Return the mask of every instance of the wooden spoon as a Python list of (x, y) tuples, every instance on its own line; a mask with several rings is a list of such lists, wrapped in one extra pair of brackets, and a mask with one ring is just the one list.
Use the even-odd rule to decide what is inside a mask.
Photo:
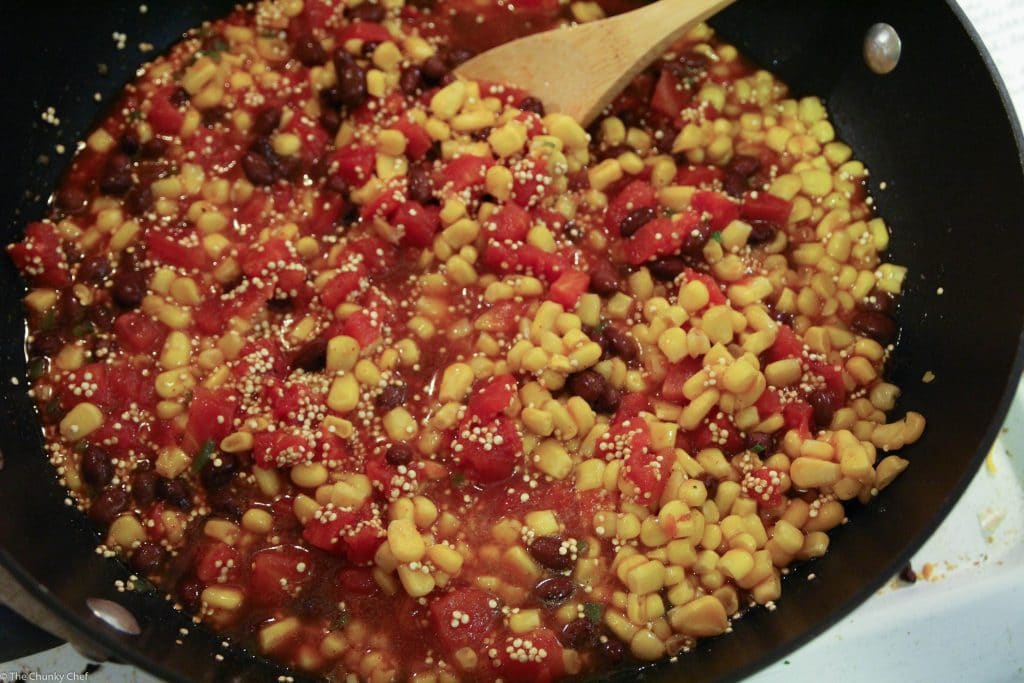
[(692, 27), (733, 2), (735, 0), (660, 0), (651, 5), (610, 18), (570, 27), (558, 28), (509, 42), (487, 51), (465, 62), (455, 70), (457, 74), (470, 79), (506, 83), (525, 90), (544, 104), (547, 111), (567, 113), (586, 127), (630, 81)]

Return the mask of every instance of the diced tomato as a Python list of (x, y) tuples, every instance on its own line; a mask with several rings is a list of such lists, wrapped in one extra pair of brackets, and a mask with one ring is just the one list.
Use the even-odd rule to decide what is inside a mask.
[(846, 388), (841, 371), (836, 366), (820, 361), (810, 361), (809, 366), (812, 373), (822, 376), (825, 381), (825, 389), (831, 396), (833, 410), (842, 407), (845, 398)]
[(787, 224), (792, 208), (792, 203), (763, 191), (748, 193), (744, 196), (740, 209), (740, 216), (746, 221), (760, 220), (782, 227)]
[(771, 468), (761, 467), (747, 474), (742, 481), (743, 489), (747, 496), (754, 499), (757, 503), (759, 508), (768, 509), (777, 507), (782, 501), (780, 472)]
[(302, 535), (303, 539), (311, 545), (321, 550), (334, 554), (343, 555), (347, 549), (342, 539), (358, 522), (358, 517), (356, 513), (341, 509), (332, 509), (330, 514), (312, 518), (305, 524)]
[(382, 43), (393, 39), (388, 30), (378, 23), (357, 20), (348, 23), (337, 35), (337, 43), (342, 46), (346, 41), (354, 39), (360, 40), (364, 42)]
[(628, 262), (633, 265), (639, 265), (655, 257), (677, 254), (685, 242), (686, 237), (699, 222), (699, 217), (693, 212), (686, 212), (671, 218), (656, 218), (642, 226), (625, 244), (624, 252)]
[(740, 216), (740, 208), (736, 203), (723, 194), (702, 190), (698, 190), (693, 196), (691, 203), (692, 209), (702, 214), (706, 211), (710, 216), (710, 224), (713, 230), (719, 231), (723, 229), (731, 222)]
[(379, 587), (370, 570), (365, 568), (344, 568), (338, 571), (336, 577), (341, 599), (354, 595), (359, 596), (366, 596), (371, 595), (379, 591)]
[(524, 242), (532, 224), (530, 215), (515, 202), (507, 202), (496, 212), (492, 216), (486, 230), (486, 235), (498, 241)]
[(724, 176), (724, 172), (720, 167), (714, 166), (698, 166), (690, 165), (678, 169), (673, 183), (681, 185), (707, 187), (712, 185), (716, 181), (722, 180)]
[(687, 356), (679, 362), (669, 366), (662, 384), (662, 398), (667, 401), (674, 402), (684, 402), (683, 386), (692, 376), (701, 370), (702, 362), (700, 358), (694, 358)]
[(514, 375), (504, 374), (495, 376), (485, 381), (479, 388), (475, 389), (469, 400), (467, 415), (478, 416), (484, 420), (498, 415), (507, 409), (517, 394), (518, 388)]
[[(470, 587), (458, 589), (433, 599), (429, 606), (431, 624), (433, 631), (441, 645), (449, 654), (463, 647), (478, 648), (489, 634), (498, 617), (497, 602), (488, 594), (477, 588)], [(453, 615), (456, 611), (468, 618), (465, 622)]]
[(619, 236), (619, 225), (623, 219), (633, 211), (640, 208), (655, 208), (657, 204), (657, 195), (652, 185), (642, 180), (635, 180), (623, 187), (610, 202), (605, 215), (605, 225), (609, 232), (614, 235)]
[(380, 330), (379, 323), (375, 323), (366, 310), (361, 310), (349, 315), (344, 321), (343, 326), (344, 334), (353, 337), (363, 349), (373, 343), (380, 335)]
[(517, 14), (524, 13), (535, 14), (552, 15), (557, 14), (561, 5), (558, 0), (517, 0), (515, 4), (515, 10)]
[(522, 206), (528, 207), (535, 206), (546, 193), (550, 182), (546, 159), (530, 156), (514, 162), (512, 167), (513, 181), (511, 196), (512, 201)]
[[(144, 376), (141, 369), (130, 364), (115, 363), (108, 366), (104, 364), (95, 364), (106, 369), (106, 383), (108, 390), (110, 405), (115, 409), (126, 409), (133, 403), (140, 405), (151, 405), (155, 396), (155, 387), (151, 376)], [(89, 370), (93, 377), (92, 383), (96, 383), (102, 375), (93, 370)], [(103, 397), (97, 398), (94, 391), (93, 402), (102, 402)]]
[(363, 565), (372, 562), (377, 550), (386, 537), (382, 527), (372, 524), (366, 523), (353, 533), (344, 536), (342, 540), (345, 546), (346, 557), (351, 563)]
[[(280, 606), (294, 599), (311, 577), (309, 569), (312, 565), (312, 555), (306, 548), (290, 545), (280, 545), (263, 549), (253, 555), (251, 561), (250, 585), (252, 601), (261, 606)], [(299, 571), (299, 567), (305, 565), (304, 571)]]
[(42, 222), (34, 222), (27, 225), (24, 240), (9, 247), (9, 254), (16, 265), (24, 274), (29, 275), (36, 286), (62, 287), (68, 284), (70, 279), (65, 257), (61, 245), (61, 240), (56, 228), (52, 223)]
[(227, 544), (218, 542), (208, 546), (199, 553), (196, 566), (196, 574), (199, 579), (206, 584), (222, 583), (235, 581), (242, 575), (242, 560), (240, 552)]
[(736, 453), (743, 449), (745, 442), (739, 431), (726, 415), (722, 417), (711, 419), (697, 427), (692, 436), (693, 447), (698, 450), (710, 447), (720, 448), (727, 456)]
[(621, 430), (626, 437), (624, 445), (619, 447), (625, 450), (623, 466), (623, 472), (626, 478), (636, 488), (633, 493), (638, 500), (644, 503), (660, 500), (675, 458), (670, 451), (655, 453), (651, 447), (650, 433), (646, 421), (639, 417), (635, 417), (619, 424), (618, 428), (612, 428), (612, 432)]
[(651, 438), (647, 422), (640, 417), (626, 420), (613, 422), (608, 430), (601, 438), (597, 453), (603, 453), (606, 459), (622, 459), (627, 460), (636, 454), (637, 463), (643, 463), (651, 457), (643, 453), (650, 450)]
[[(501, 666), (496, 669), (502, 680), (511, 683), (548, 683), (564, 674), (562, 646), (556, 635), (549, 629), (541, 628), (525, 634), (507, 637), (505, 645), (498, 648)], [(546, 654), (543, 658), (520, 657), (515, 646), (515, 640), (530, 641), (531, 647)]]
[(572, 310), (576, 305), (582, 294), (587, 291), (590, 280), (590, 275), (584, 272), (576, 270), (572, 270), (563, 273), (551, 284), (548, 294), (549, 299), (560, 304), (567, 310)]
[(366, 269), (361, 263), (357, 263), (352, 269), (343, 270), (329, 280), (320, 293), (321, 302), (328, 308), (332, 310), (348, 298), (351, 293), (359, 289), (362, 281), (366, 276)]
[(363, 145), (351, 144), (338, 150), (330, 157), (329, 168), (336, 168), (336, 172), (351, 186), (362, 186), (374, 172), (376, 155), (373, 147)]
[(400, 231), (400, 243), (407, 246), (422, 248), (430, 246), (433, 242), (434, 237), (440, 227), (439, 206), (424, 206), (418, 202), (410, 200), (403, 203), (390, 215), (389, 220), (392, 225)]
[(302, 16), (310, 29), (314, 28), (325, 29), (328, 23), (334, 15), (336, 10), (342, 7), (329, 0), (306, 0), (303, 6)]
[(188, 269), (201, 269), (207, 264), (207, 256), (205, 250), (197, 243), (193, 245), (185, 244), (176, 237), (154, 229), (150, 229), (145, 232), (148, 254), (151, 259), (170, 265)]
[(782, 411), (782, 406), (780, 398), (776, 389), (768, 386), (755, 403), (758, 415), (762, 420), (767, 418)]
[(254, 435), (253, 450), (253, 455), (258, 466), (266, 468), (273, 468), (286, 467), (309, 461), (310, 449), (309, 444), (302, 436), (284, 429), (278, 429), (273, 432), (261, 432)]
[(520, 244), (512, 245), (492, 243), (485, 248), (482, 260), (484, 266), (491, 271), (499, 274), (520, 273), (526, 273), (539, 276), (549, 281), (557, 279), (561, 273), (571, 268), (571, 260), (564, 255), (546, 252), (531, 244)]
[(491, 484), (506, 480), (513, 474), (516, 464), (522, 453), (522, 441), (514, 421), (503, 415), (499, 415), (487, 423), (475, 416), (465, 419), (460, 425), (452, 445), (453, 454), (459, 463), (467, 478), (480, 484)]
[(383, 457), (369, 458), (365, 464), (365, 474), (378, 489), (387, 491), (391, 486), (392, 479), (397, 475), (397, 470), (393, 466), (389, 465)]
[(783, 407), (782, 411), (784, 422), (784, 428), (787, 430), (797, 430), (803, 437), (808, 437), (811, 431), (810, 426), (813, 419), (813, 408), (806, 402), (802, 400), (797, 400)]
[(804, 346), (802, 341), (788, 325), (779, 325), (775, 342), (765, 353), (770, 363), (788, 358), (799, 358), (803, 356)]
[(170, 92), (169, 90), (157, 91), (150, 101), (150, 108), (147, 115), (150, 124), (158, 135), (178, 135), (184, 120), (184, 114), (169, 101)]
[(682, 110), (691, 102), (693, 92), (687, 87), (667, 68), (662, 68), (659, 78), (655, 87), (651, 102), (651, 108), (667, 117), (673, 121), (678, 121)]
[(319, 196), (318, 201), (314, 202), (313, 211), (309, 220), (305, 225), (305, 234), (320, 236), (330, 233), (337, 224), (340, 216), (345, 207), (345, 201), (339, 196), (324, 193)]
[(221, 388), (212, 390), (199, 386), (194, 389), (193, 398), (188, 410), (189, 415), (186, 430), (192, 437), (197, 447), (212, 439), (217, 443), (234, 430), (233, 422), (240, 404), (237, 393), (232, 389)]
[(482, 187), (486, 171), (493, 164), (492, 160), (481, 156), (465, 154), (447, 162), (439, 173), (437, 185), (444, 186), (454, 192), (460, 192), (467, 188), (477, 186)]
[(346, 258), (349, 253), (356, 253), (362, 255), (363, 261), (370, 273), (392, 266), (396, 260), (396, 247), (377, 236), (368, 236), (351, 242), (343, 253)]
[(432, 140), (422, 126), (409, 120), (407, 117), (401, 117), (391, 127), (405, 134), (406, 142), (405, 155), (412, 161), (417, 161), (423, 158), (431, 148), (432, 144)]
[(619, 407), (615, 414), (615, 421), (619, 422), (636, 417), (643, 411), (650, 411), (650, 402), (646, 394), (639, 392), (630, 392), (622, 396)]
[(138, 353), (151, 350), (160, 347), (166, 332), (162, 325), (152, 320), (147, 316), (137, 312), (128, 312), (120, 315), (114, 322), (114, 329), (121, 344), (127, 350)]
[(193, 316), (193, 322), (197, 329), (202, 333), (209, 336), (215, 335), (222, 332), (229, 316), (223, 315), (224, 304), (219, 298), (211, 297), (203, 299), (199, 306), (197, 314)]

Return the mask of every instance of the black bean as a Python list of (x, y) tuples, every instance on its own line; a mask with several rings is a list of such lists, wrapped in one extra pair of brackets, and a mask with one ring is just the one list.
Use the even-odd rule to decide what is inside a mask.
[(146, 159), (158, 159), (164, 156), (167, 150), (168, 143), (160, 137), (154, 137), (142, 144), (141, 152), (141, 156)]
[(545, 108), (543, 103), (538, 99), (531, 96), (526, 96), (520, 103), (518, 107), (521, 111), (530, 112), (534, 113), (541, 117), (545, 116)]
[(350, 189), (348, 184), (342, 176), (338, 175), (334, 175), (329, 177), (325, 182), (324, 187), (326, 190), (345, 197), (348, 195)]
[(364, 2), (354, 7), (350, 7), (346, 10), (346, 14), (349, 19), (355, 21), (362, 21), (375, 23), (379, 23), (385, 18), (386, 12), (383, 6), (374, 2)]
[(726, 169), (746, 177), (754, 175), (761, 167), (761, 162), (757, 157), (739, 154), (733, 156), (727, 164)]
[(190, 101), (190, 95), (184, 88), (179, 86), (171, 94), (168, 98), (168, 100), (174, 107), (181, 107)]
[(121, 486), (112, 486), (105, 489), (96, 497), (92, 501), (89, 511), (91, 519), (104, 526), (108, 526), (123, 512), (127, 509), (129, 500), (128, 495)]
[(71, 327), (85, 319), (85, 308), (81, 303), (71, 288), (61, 290), (58, 300), (58, 306), (57, 321), (60, 326), (65, 327)]
[(405, 6), (411, 6), (423, 11), (433, 10), (436, 4), (436, 0), (406, 0)]
[(567, 623), (560, 632), (559, 637), (563, 645), (568, 648), (578, 650), (590, 646), (596, 641), (597, 635), (597, 628), (591, 620), (587, 618), (578, 618)]
[(571, 578), (564, 576), (554, 576), (540, 580), (535, 586), (534, 591), (535, 595), (545, 604), (551, 606), (560, 605), (571, 597), (575, 591), (576, 587), (575, 583)]
[(54, 203), (57, 209), (69, 215), (76, 215), (82, 212), (87, 208), (88, 198), (87, 194), (78, 188), (70, 187), (66, 187), (59, 190), (54, 199)]
[(209, 128), (225, 120), (229, 113), (229, 109), (225, 106), (221, 105), (217, 105), (205, 110), (202, 114), (202, 119), (203, 125)]
[(610, 297), (620, 291), (620, 280), (618, 274), (613, 266), (608, 262), (603, 260), (598, 262), (590, 269), (590, 280), (589, 289), (600, 296), (605, 297)]
[(747, 177), (736, 172), (726, 171), (723, 181), (723, 188), (730, 196), (739, 197), (749, 190), (749, 181)]
[(435, 85), (439, 83), (449, 71), (448, 67), (440, 57), (433, 55), (423, 62), (420, 68), (422, 76), (428, 82)]
[(131, 160), (124, 154), (116, 153), (107, 160), (100, 181), (100, 190), (109, 195), (119, 196), (124, 194), (131, 188), (133, 181), (131, 170)]
[(144, 541), (139, 544), (132, 553), (129, 564), (132, 569), (140, 574), (146, 575), (150, 575), (155, 573), (162, 568), (166, 553), (162, 546), (152, 541)]
[(200, 607), (201, 601), (201, 595), (204, 589), (203, 583), (195, 579), (186, 579), (179, 584), (176, 591), (178, 599), (183, 606), (190, 611), (195, 611)]
[(607, 380), (601, 375), (595, 371), (591, 370), (585, 370), (569, 377), (568, 385), (571, 393), (582, 398), (589, 404), (594, 405), (604, 396), (608, 386)]
[(595, 403), (594, 407), (597, 412), (610, 414), (614, 413), (618, 410), (621, 400), (621, 392), (609, 384), (601, 398)]
[(139, 507), (146, 507), (157, 500), (157, 486), (160, 478), (158, 474), (152, 471), (147, 470), (145, 471), (136, 471), (132, 478), (132, 496)]
[(677, 276), (681, 274), (686, 267), (686, 262), (681, 256), (664, 256), (648, 263), (647, 266), (654, 278), (664, 282), (673, 281)]
[(102, 283), (110, 274), (112, 269), (106, 253), (89, 257), (85, 259), (80, 263), (76, 272), (76, 281), (97, 284)]
[(248, 506), (239, 493), (230, 489), (222, 489), (209, 493), (207, 497), (207, 501), (212, 511), (219, 515), (234, 521), (240, 520)]
[(807, 402), (812, 406), (814, 422), (819, 429), (825, 429), (830, 426), (835, 410), (833, 406), (834, 397), (831, 391), (819, 388), (811, 391), (807, 398)]
[(662, 122), (655, 127), (652, 137), (657, 150), (663, 154), (670, 154), (679, 130), (666, 122)]
[(614, 664), (622, 661), (626, 655), (626, 650), (623, 644), (616, 636), (609, 634), (606, 640), (601, 641), (600, 650), (604, 658), (610, 663)]
[(720, 482), (718, 478), (710, 474), (705, 474), (701, 479), (702, 483), (704, 483), (707, 493), (707, 499), (714, 499), (717, 493)]
[(64, 342), (60, 333), (55, 330), (35, 333), (31, 340), (30, 347), (33, 356), (53, 356), (62, 349)]
[(356, 108), (364, 102), (367, 96), (366, 81), (366, 73), (363, 68), (353, 63), (344, 67), (338, 76), (339, 97), (343, 105), (351, 109)]
[(603, 334), (610, 346), (612, 353), (621, 358), (624, 362), (628, 363), (636, 359), (639, 354), (639, 350), (635, 339), (628, 333), (611, 324), (604, 328)]
[(212, 455), (203, 467), (200, 473), (200, 478), (204, 486), (208, 491), (222, 488), (231, 482), (239, 468), (236, 456), (230, 453), (218, 451)]
[(147, 281), (144, 273), (137, 271), (129, 271), (119, 270), (114, 277), (111, 291), (114, 301), (121, 307), (127, 309), (135, 309), (140, 305), (147, 291)]
[(620, 222), (619, 227), (620, 235), (625, 238), (628, 238), (635, 234), (639, 229), (658, 216), (654, 208), (646, 207), (642, 207), (633, 210), (624, 218)]
[[(340, 92), (335, 84), (319, 91), (318, 97), (322, 108), (331, 108), (336, 109), (341, 106)], [(351, 62), (345, 61), (343, 66)]]
[(381, 43), (378, 41), (365, 41), (361, 47), (361, 55), (368, 59), (372, 59), (372, 56), (376, 49)]
[(681, 248), (681, 252), (686, 255), (697, 257), (702, 256), (703, 249), (710, 237), (712, 232), (710, 225), (706, 222), (702, 222), (685, 235), (683, 244)]
[(405, 444), (392, 444), (385, 453), (385, 458), (388, 464), (397, 467), (403, 465), (407, 465), (412, 461), (414, 453), (411, 447)]
[(160, 479), (157, 488), (158, 495), (170, 505), (184, 511), (192, 510), (193, 504), (193, 494), (191, 486), (181, 477), (174, 479)]
[(893, 295), (876, 289), (872, 291), (869, 297), (865, 299), (861, 305), (863, 309), (884, 313), (891, 316), (896, 306), (896, 301)]
[(542, 536), (534, 539), (530, 544), (528, 548), (530, 555), (543, 566), (556, 571), (564, 571), (572, 568), (573, 562), (568, 552), (561, 552), (563, 540), (557, 536)]
[(390, 384), (382, 389), (376, 400), (377, 407), (384, 411), (388, 411), (394, 408), (404, 405), (407, 399), (407, 388), (405, 384)]
[(151, 188), (147, 185), (134, 185), (127, 193), (124, 200), (124, 206), (131, 215), (136, 216), (140, 216), (148, 212), (153, 203), (153, 196)]
[(80, 466), (83, 479), (92, 486), (98, 488), (106, 486), (113, 478), (115, 470), (109, 453), (98, 446), (89, 444), (82, 453)]
[(462, 47), (455, 47), (448, 50), (446, 56), (446, 61), (450, 69), (454, 69), (458, 66), (475, 56), (475, 52), (471, 49)]
[(433, 197), (433, 185), (430, 172), (423, 164), (418, 164), (411, 167), (408, 174), (408, 190), (409, 198), (422, 204), (429, 202)]
[(322, 65), (326, 63), (328, 56), (320, 42), (316, 37), (311, 34), (305, 34), (297, 38), (292, 48), (292, 54), (297, 59), (305, 66), (310, 67)]
[(778, 225), (769, 221), (761, 220), (750, 220), (751, 232), (748, 238), (748, 243), (753, 244), (759, 244), (771, 241), (774, 237), (776, 232), (780, 229)]
[(916, 571), (913, 569), (912, 565), (908, 563), (899, 573), (899, 578), (906, 583), (913, 584), (917, 582), (918, 578)]
[(888, 315), (879, 311), (861, 309), (854, 316), (849, 326), (858, 333), (871, 338), (883, 345), (890, 343), (896, 337), (897, 329), (895, 321)]
[(399, 88), (404, 94), (412, 96), (418, 93), (422, 86), (422, 73), (418, 66), (410, 66), (403, 71), (399, 80)]
[(336, 134), (341, 124), (342, 119), (340, 113), (335, 109), (324, 109), (319, 118), (319, 122), (322, 128), (332, 135)]
[(261, 155), (251, 151), (245, 154), (242, 158), (242, 166), (248, 180), (255, 185), (272, 185), (276, 180), (274, 170), (269, 161)]
[(745, 447), (749, 450), (755, 450), (764, 457), (769, 456), (775, 452), (775, 437), (771, 434), (760, 432), (747, 432), (745, 439)]
[(254, 136), (259, 137), (267, 136), (271, 134), (277, 129), (280, 124), (282, 116), (282, 111), (280, 107), (268, 107), (260, 110), (254, 117), (252, 125), (250, 129)]
[(326, 365), (327, 340), (322, 337), (308, 342), (301, 347), (292, 358), (291, 365), (292, 369), (300, 369), (307, 372), (318, 372), (324, 370)]
[(137, 132), (133, 129), (129, 128), (122, 135), (119, 141), (119, 147), (122, 153), (129, 156), (134, 156), (140, 151), (141, 145), (141, 141)]

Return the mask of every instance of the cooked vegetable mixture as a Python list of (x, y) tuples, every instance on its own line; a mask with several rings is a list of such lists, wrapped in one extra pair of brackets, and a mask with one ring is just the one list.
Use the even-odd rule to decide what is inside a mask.
[(869, 502), (908, 465), (895, 452), (919, 438), (925, 421), (917, 412), (887, 421), (900, 390), (882, 377), (897, 330), (892, 313), (906, 270), (881, 259), (890, 238), (864, 190), (867, 171), (836, 135), (819, 98), (789, 99), (785, 86), (701, 26), (644, 72), (589, 130), (505, 84), (460, 80), (450, 70), (488, 45), (563, 22), (594, 20), (627, 6), (602, 2), (423, 0), (281, 0), (248, 7), (198, 30), (144, 70), (77, 155), (47, 220), (32, 223), (10, 253), (29, 281), (30, 371), (52, 462), (75, 502), (107, 533), (102, 549), (174, 596), (178, 607), (267, 655), (335, 680), (544, 681), (687, 652), (698, 639), (728, 632), (732, 616), (779, 600), (787, 566), (822, 555), (848, 501)]

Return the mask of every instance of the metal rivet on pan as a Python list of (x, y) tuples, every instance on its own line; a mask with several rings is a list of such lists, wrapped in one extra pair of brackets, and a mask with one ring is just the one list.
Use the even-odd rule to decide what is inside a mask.
[(870, 27), (865, 35), (863, 51), (865, 61), (870, 69), (877, 74), (884, 75), (895, 69), (899, 61), (901, 53), (901, 40), (895, 29), (887, 23), (877, 23)]
[(129, 635), (138, 635), (142, 632), (137, 620), (126, 608), (110, 600), (95, 598), (87, 598), (86, 603), (95, 616), (113, 628)]

